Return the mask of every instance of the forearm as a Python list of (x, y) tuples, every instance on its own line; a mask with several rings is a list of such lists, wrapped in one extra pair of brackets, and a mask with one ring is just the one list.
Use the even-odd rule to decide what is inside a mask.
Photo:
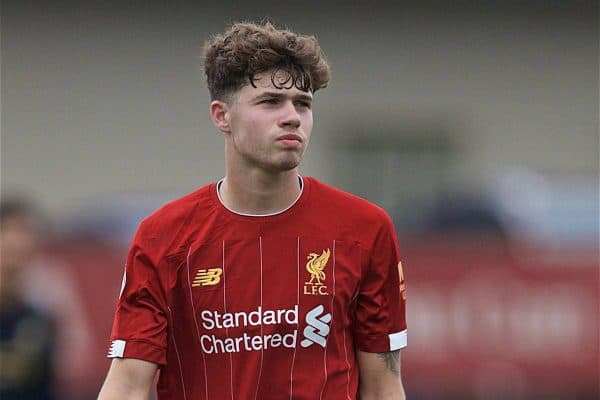
[(140, 390), (137, 388), (131, 387), (131, 385), (113, 383), (108, 381), (106, 381), (101, 390), (99, 395), (98, 400), (147, 400), (149, 395), (149, 390)]
[(358, 351), (358, 359), (360, 370), (360, 375), (359, 396), (360, 400), (405, 400), (405, 394), (401, 378), (400, 369), (400, 350), (382, 353), (369, 353)]
[(382, 385), (375, 389), (365, 390), (361, 387), (359, 396), (359, 400), (404, 400), (406, 399), (404, 390), (402, 384), (398, 382), (390, 382), (390, 383)]
[(153, 383), (157, 368), (155, 364), (146, 361), (134, 359), (114, 359), (112, 363), (105, 381), (99, 395), (98, 400), (147, 400)]

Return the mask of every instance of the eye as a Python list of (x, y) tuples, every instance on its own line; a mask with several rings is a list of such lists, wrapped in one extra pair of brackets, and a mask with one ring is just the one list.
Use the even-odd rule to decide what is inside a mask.
[(270, 98), (259, 101), (259, 104), (276, 104), (278, 103), (278, 99), (274, 98)]
[(295, 103), (297, 107), (305, 108), (310, 109), (312, 104), (306, 101), (298, 101)]

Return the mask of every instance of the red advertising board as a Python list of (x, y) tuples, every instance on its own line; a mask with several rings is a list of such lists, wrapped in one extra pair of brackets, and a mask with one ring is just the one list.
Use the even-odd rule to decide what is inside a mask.
[(471, 398), (487, 398), (491, 394), (502, 395), (506, 398), (518, 399), (547, 393), (567, 398), (598, 393), (598, 275), (597, 252), (585, 247), (573, 253), (581, 256), (549, 261), (545, 255), (553, 249), (522, 247), (518, 250), (500, 241), (489, 238), (450, 239), (451, 238), (407, 238), (402, 249), (407, 283), (409, 344), (403, 355), (404, 383), (410, 392), (441, 398), (454, 394)]
[[(419, 237), (400, 237), (401, 252), (407, 285), (408, 348), (402, 351), (403, 378), (407, 392), (416, 398), (433, 399), (526, 399), (550, 393), (553, 399), (595, 398), (598, 393), (598, 255), (596, 246), (589, 246), (563, 253), (549, 262), (547, 255), (556, 253), (555, 249), (522, 247), (518, 250), (498, 238), (486, 237)], [(114, 309), (121, 282), (126, 249), (97, 243), (72, 243), (54, 249), (74, 267), (84, 297), (93, 333), (93, 365), (79, 367), (87, 370), (88, 380), (76, 383), (96, 391), (104, 377), (109, 363), (105, 356)]]

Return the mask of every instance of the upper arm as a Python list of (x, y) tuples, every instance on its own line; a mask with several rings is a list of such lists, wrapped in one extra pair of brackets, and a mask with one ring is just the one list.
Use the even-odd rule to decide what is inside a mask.
[(160, 270), (167, 270), (159, 264), (163, 259), (160, 245), (152, 232), (146, 233), (143, 222), (136, 234), (128, 254), (121, 291), (117, 305), (110, 339), (111, 345), (108, 357), (112, 358), (119, 357), (145, 360), (163, 366), (166, 362), (167, 334), (168, 320), (167, 316), (168, 308), (164, 286), (165, 275), (161, 274)]
[(406, 325), (404, 285), (396, 234), (390, 219), (386, 217), (380, 228), (370, 249), (365, 252), (361, 279), (356, 298), (356, 303), (354, 314), (353, 336), (357, 348), (365, 352), (378, 353), (394, 351), (406, 346)]
[(404, 400), (405, 398), (400, 371), (400, 350), (382, 353), (371, 353), (360, 351), (357, 351), (357, 358), (359, 369), (359, 387), (361, 400), (381, 400), (385, 399), (392, 400)]
[(107, 376), (99, 395), (98, 400), (126, 399), (129, 400), (147, 400), (157, 371), (158, 365), (147, 361), (129, 358), (115, 358), (112, 362)]
[(360, 400), (405, 400), (400, 374), (400, 349), (407, 345), (406, 327), (404, 279), (395, 230), (390, 218), (386, 216), (385, 220), (369, 252), (368, 264), (362, 279), (357, 298), (355, 314), (356, 321), (353, 333), (357, 349), (357, 361), (359, 369)]

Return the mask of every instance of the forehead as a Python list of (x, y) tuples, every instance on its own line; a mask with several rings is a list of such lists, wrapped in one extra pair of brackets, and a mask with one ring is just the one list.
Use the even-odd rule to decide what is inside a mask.
[(282, 69), (276, 69), (274, 70), (270, 70), (257, 74), (253, 77), (252, 82), (245, 85), (240, 89), (239, 97), (257, 96), (265, 92), (278, 92), (285, 93), (289, 95), (303, 95), (303, 97), (312, 97), (312, 92), (310, 89), (304, 90), (298, 87), (298, 80), (303, 78), (292, 75), (289, 71)]

